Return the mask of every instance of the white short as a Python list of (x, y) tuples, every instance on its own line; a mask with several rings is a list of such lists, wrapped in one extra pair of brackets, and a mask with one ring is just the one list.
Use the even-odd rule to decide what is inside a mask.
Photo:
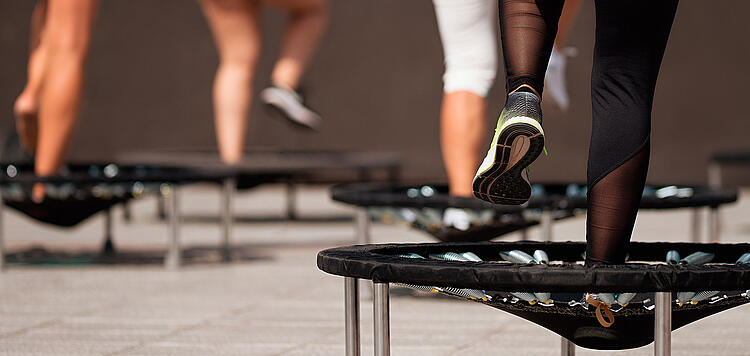
[(496, 0), (433, 0), (444, 53), (445, 71), (443, 78), (445, 93), (463, 90), (471, 91), (483, 97), (487, 95), (493, 83), (497, 73), (497, 41), (498, 13)]

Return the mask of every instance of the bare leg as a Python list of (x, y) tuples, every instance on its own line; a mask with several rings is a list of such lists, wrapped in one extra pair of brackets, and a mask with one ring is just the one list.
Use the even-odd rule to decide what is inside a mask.
[[(68, 150), (73, 128), (76, 122), (82, 95), (85, 59), (87, 54), (95, 15), (99, 2), (98, 0), (81, 0), (75, 1), (49, 0), (45, 34), (41, 45), (47, 51), (46, 66), (43, 72), (44, 82), (40, 98), (39, 125), (39, 137), (35, 167), (36, 174), (42, 176), (58, 174)], [(40, 200), (44, 194), (41, 186), (35, 189), (34, 199)]]
[(486, 130), (485, 116), (486, 108), (486, 102), (484, 98), (470, 91), (457, 91), (444, 94), (441, 112), (441, 144), (443, 157), (450, 184), (450, 195), (472, 197), (472, 182), (476, 168), (479, 164), (482, 144)]
[(14, 108), (14, 113), (16, 117), (16, 127), (18, 131), (20, 140), (25, 149), (31, 152), (35, 151), (37, 142), (38, 129), (37, 120), (39, 95), (43, 79), (43, 74), (45, 65), (46, 51), (40, 45), (44, 30), (47, 4), (45, 0), (41, 0), (36, 3), (33, 11), (31, 20), (29, 61), (27, 71), (27, 82), (25, 88), (15, 101)]
[(287, 25), (280, 57), (276, 63), (271, 76), (272, 82), (277, 85), (297, 90), (300, 79), (317, 47), (326, 27), (328, 18), (328, 0), (266, 0), (267, 3), (280, 7), (288, 13), (289, 21)]
[(253, 73), (259, 57), (261, 45), (257, 2), (245, 0), (202, 0), (201, 4), (212, 31), (220, 59), (220, 63), (216, 73), (213, 91), (214, 110), (216, 134), (222, 161), (228, 164), (235, 164), (242, 158), (247, 122), (248, 111), (251, 106)]

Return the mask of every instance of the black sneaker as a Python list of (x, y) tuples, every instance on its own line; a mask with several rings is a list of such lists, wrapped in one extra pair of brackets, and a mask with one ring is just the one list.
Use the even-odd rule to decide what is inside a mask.
[(535, 94), (527, 92), (514, 92), (509, 95), (505, 106), (500, 116), (490, 148), (473, 181), (473, 190), (475, 197), (496, 204), (521, 205), (529, 199), (531, 192), (531, 187), (528, 181), (522, 177), (522, 173), (539, 155), (544, 149), (544, 133), (541, 126), (542, 116), (540, 100)]

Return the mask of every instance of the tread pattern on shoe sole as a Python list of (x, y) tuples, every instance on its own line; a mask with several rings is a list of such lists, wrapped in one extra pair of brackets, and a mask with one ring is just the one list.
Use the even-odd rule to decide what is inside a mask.
[[(475, 178), (473, 184), (474, 195), (478, 198), (495, 204), (516, 205), (522, 204), (529, 199), (531, 192), (530, 184), (520, 176), (524, 169), (534, 161), (544, 149), (544, 136), (535, 126), (524, 123), (518, 123), (506, 127), (501, 133), (496, 146), (495, 161), (491, 168), (482, 173)], [(521, 136), (528, 137), (529, 145), (527, 150), (519, 160), (509, 167), (513, 145), (518, 143), (515, 139)]]

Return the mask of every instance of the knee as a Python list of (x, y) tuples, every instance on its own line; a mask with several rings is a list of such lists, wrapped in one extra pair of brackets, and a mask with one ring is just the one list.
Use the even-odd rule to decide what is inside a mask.
[(497, 70), (495, 57), (489, 53), (479, 54), (467, 53), (460, 56), (463, 58), (446, 58), (446, 68), (443, 76), (444, 88), (444, 92), (447, 93), (462, 90), (470, 91), (482, 97), (486, 97), (495, 80)]
[(318, 18), (322, 21), (327, 21), (329, 4), (329, 0), (266, 0), (270, 3), (281, 8), (288, 13), (290, 17), (294, 18), (303, 17), (307, 18), (312, 17)]

